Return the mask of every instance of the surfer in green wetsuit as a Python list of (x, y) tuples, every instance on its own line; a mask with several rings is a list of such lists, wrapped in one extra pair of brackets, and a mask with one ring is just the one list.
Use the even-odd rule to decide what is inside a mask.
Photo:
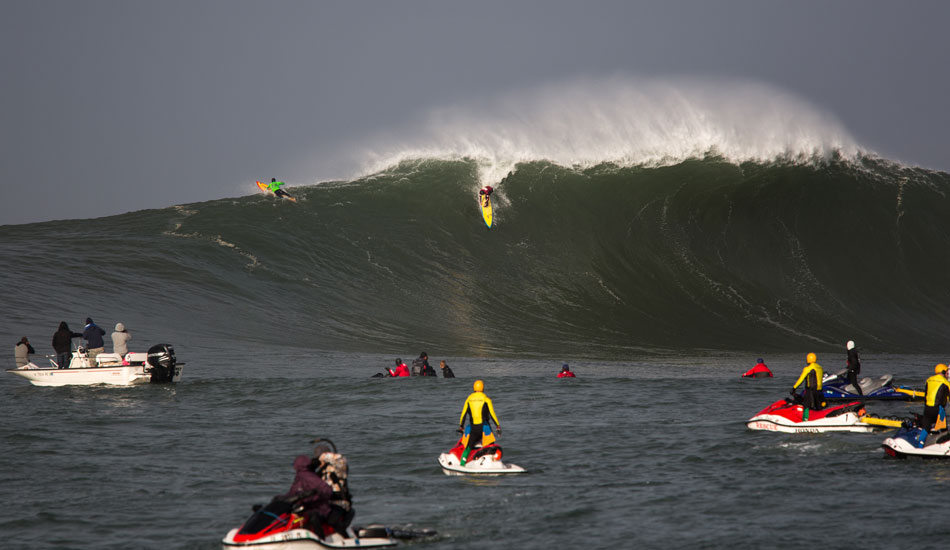
[(272, 178), (271, 182), (268, 186), (268, 189), (273, 192), (275, 196), (280, 197), (285, 197), (292, 200), (294, 199), (291, 196), (280, 188), (282, 186), (286, 184), (283, 182), (277, 182), (276, 178)]

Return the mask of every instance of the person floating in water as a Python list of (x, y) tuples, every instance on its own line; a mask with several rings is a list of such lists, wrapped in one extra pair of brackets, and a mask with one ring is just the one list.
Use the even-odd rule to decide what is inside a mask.
[(490, 196), (493, 192), (493, 187), (485, 185), (479, 192), (480, 204), (482, 207), (486, 207), (490, 206), (491, 202)]
[(574, 373), (570, 371), (569, 365), (565, 363), (562, 367), (561, 371), (557, 375), (558, 378), (574, 378), (576, 377)]
[(401, 358), (395, 359), (396, 369), (393, 371), (391, 371), (393, 377), (410, 377), (410, 372), (408, 366), (402, 362)]
[(292, 196), (280, 188), (282, 186), (286, 183), (277, 181), (276, 178), (272, 178), (271, 182), (268, 186), (268, 189), (273, 192), (275, 196), (280, 197), (285, 197), (291, 200), (295, 200)]
[(808, 410), (821, 410), (823, 407), (823, 395), (822, 390), (823, 368), (817, 362), (817, 357), (815, 353), (808, 353), (806, 357), (806, 364), (800, 376), (790, 391), (791, 395), (796, 395), (796, 390), (800, 385), (804, 384), (803, 405), (805, 408), (803, 420), (808, 421)]
[(444, 360), (440, 360), (440, 367), (442, 371), (444, 378), (455, 378), (454, 372)]
[[(494, 411), (491, 399), (483, 393), (484, 385), (483, 380), (476, 380), (473, 385), (473, 393), (468, 396), (465, 402), (460, 419), (459, 431), (463, 433), (463, 439), (467, 439), (464, 449), (460, 458), (461, 465), (465, 465), (470, 451), (478, 444), (487, 445), (495, 441), (489, 421), (493, 420), (498, 434), (501, 434), (500, 424)], [(469, 421), (469, 427), (465, 427), (466, 417)]]
[(771, 371), (764, 362), (764, 359), (758, 358), (755, 366), (742, 375), (742, 377), (751, 377), (755, 378), (766, 377), (773, 377), (773, 373)]

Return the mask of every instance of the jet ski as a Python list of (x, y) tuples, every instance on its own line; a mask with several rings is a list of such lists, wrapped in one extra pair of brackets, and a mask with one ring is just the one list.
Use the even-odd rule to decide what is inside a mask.
[(917, 425), (909, 424), (901, 428), (895, 435), (884, 440), (882, 446), (888, 455), (897, 458), (905, 458), (909, 456), (918, 456), (924, 458), (950, 458), (950, 433), (946, 428), (929, 432), (923, 446), (920, 446), (919, 441), (921, 430)]
[(793, 433), (855, 432), (866, 433), (882, 427), (895, 427), (900, 425), (900, 421), (869, 416), (861, 402), (852, 402), (827, 407), (821, 410), (807, 410), (808, 418), (804, 418), (806, 409), (801, 404), (801, 396), (796, 395), (776, 402), (764, 409), (748, 420), (746, 424), (749, 429)]
[[(502, 462), (502, 449), (493, 440), (485, 445), (478, 445), (470, 451), (467, 461), (462, 466), (461, 459), (465, 446), (466, 435), (463, 435), (449, 452), (440, 454), (438, 461), (446, 475), (501, 475), (525, 473), (525, 469), (516, 465)], [(466, 426), (466, 434), (470, 427)]]
[(860, 378), (858, 382), (862, 390), (862, 394), (857, 393), (856, 388), (848, 381), (847, 370), (836, 373), (826, 373), (822, 383), (822, 391), (825, 399), (833, 401), (878, 400), (908, 400), (923, 399), (924, 393), (901, 386), (896, 387), (892, 385), (893, 376), (889, 374), (874, 378), (868, 377)]

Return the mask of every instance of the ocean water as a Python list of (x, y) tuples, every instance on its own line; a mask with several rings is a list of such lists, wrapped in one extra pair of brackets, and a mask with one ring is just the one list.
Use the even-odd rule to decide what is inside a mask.
[[(483, 184), (477, 160), (410, 160), (365, 178), (293, 189), (296, 205), (258, 194), (109, 217), (0, 227), (4, 313), (0, 327), (10, 347), (26, 334), (42, 357), (60, 320), (77, 330), (89, 315), (108, 331), (120, 321), (133, 333), (132, 351), (167, 341), (186, 364), (183, 381), (175, 386), (39, 388), (6, 373), (0, 380), (0, 498), (13, 506), (0, 522), (3, 548), (217, 548), (224, 534), (293, 480), (292, 461), (316, 437), (329, 437), (349, 457), (358, 524), (410, 525), (439, 531), (421, 547), (503, 548), (795, 548), (814, 543), (830, 548), (936, 547), (946, 540), (938, 505), (950, 481), (950, 463), (885, 459), (881, 434), (786, 435), (748, 431), (743, 422), (788, 392), (810, 350), (829, 371), (843, 367), (845, 341), (858, 341), (866, 375), (894, 374), (897, 383), (918, 387), (947, 354), (950, 176), (870, 158), (736, 163), (712, 156), (664, 165), (566, 167), (543, 161), (519, 164), (505, 182), (495, 182), (496, 227), (488, 231), (481, 222), (474, 193)], [(506, 459), (530, 470), (525, 476), (471, 480), (443, 475), (435, 459), (453, 444), (460, 408), (475, 379), (483, 379), (501, 418)], [(423, 350), (450, 363), (458, 379), (370, 379), (397, 357), (409, 360)], [(749, 381), (738, 376), (763, 355), (777, 378)], [(908, 417), (920, 404), (874, 403), (872, 413)], [(554, 379), (563, 361), (573, 365), (577, 380)]]

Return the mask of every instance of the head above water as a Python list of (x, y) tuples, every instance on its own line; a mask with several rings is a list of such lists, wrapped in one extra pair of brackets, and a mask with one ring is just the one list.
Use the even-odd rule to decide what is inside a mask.
[(565, 363), (565, 364), (562, 365), (562, 372), (565, 372), (570, 370), (569, 367), (569, 365)]
[(757, 358), (757, 363), (761, 364), (764, 363), (764, 359), (762, 358)]
[(422, 358), (427, 359), (428, 357), (427, 353), (424, 351), (422, 352), (421, 352), (419, 357)]
[(806, 361), (808, 364), (812, 364), (817, 362), (817, 357), (815, 353), (808, 353), (806, 357)]
[(855, 345), (854, 341), (851, 341), (849, 340), (846, 345), (847, 350), (849, 350), (854, 349)]
[(473, 385), (473, 390), (476, 392), (482, 392), (484, 389), (484, 384), (482, 380), (476, 380)]

